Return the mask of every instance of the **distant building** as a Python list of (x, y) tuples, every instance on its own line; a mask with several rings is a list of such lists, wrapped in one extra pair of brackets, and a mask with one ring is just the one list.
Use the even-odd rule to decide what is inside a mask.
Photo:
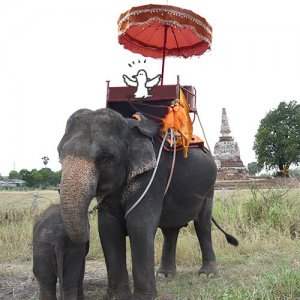
[(220, 130), (221, 135), (218, 142), (215, 144), (214, 151), (214, 155), (215, 159), (218, 169), (218, 179), (221, 180), (239, 179), (243, 179), (248, 177), (248, 173), (240, 157), (240, 152), (238, 144), (234, 140), (231, 133), (225, 108), (222, 108), (221, 131)]
[(26, 181), (19, 179), (8, 179), (7, 177), (3, 177), (2, 181), (1, 179), (0, 182), (0, 186), (5, 187), (15, 187), (24, 185), (26, 182)]

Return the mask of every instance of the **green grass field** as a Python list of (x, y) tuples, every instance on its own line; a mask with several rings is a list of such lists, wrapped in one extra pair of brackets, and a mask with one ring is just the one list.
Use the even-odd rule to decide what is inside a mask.
[[(213, 240), (219, 268), (219, 273), (216, 277), (210, 278), (197, 275), (201, 262), (200, 251), (192, 223), (187, 227), (181, 230), (178, 242), (177, 255), (177, 276), (164, 280), (157, 280), (158, 291), (161, 299), (300, 299), (300, 190), (290, 190), (284, 189), (217, 191), (215, 196), (214, 217), (227, 231), (239, 239), (240, 245), (236, 248), (229, 245), (226, 241), (223, 234), (213, 226)], [(31, 271), (31, 238), (33, 221), (36, 215), (51, 204), (59, 201), (57, 191), (36, 191), (38, 207), (32, 206), (33, 192), (0, 192), (0, 278), (7, 281), (22, 275), (28, 276)], [(104, 260), (99, 241), (97, 230), (97, 217), (95, 213), (90, 215), (91, 231), (91, 245), (88, 257), (87, 274), (89, 270), (89, 265), (96, 261), (104, 265)], [(89, 292), (89, 299), (101, 299), (106, 292), (102, 285)], [(162, 242), (162, 237), (159, 229), (156, 239), (156, 251), (155, 262), (159, 264)], [(5, 299), (37, 299), (33, 296), (29, 298), (2, 298)], [(128, 265), (130, 266), (130, 254), (128, 254)], [(22, 272), (22, 265), (26, 267)], [(95, 204), (93, 200), (91, 207)]]

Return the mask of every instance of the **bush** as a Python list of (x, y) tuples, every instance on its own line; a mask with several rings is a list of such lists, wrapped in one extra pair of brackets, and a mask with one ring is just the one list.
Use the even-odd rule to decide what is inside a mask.
[(258, 225), (264, 224), (281, 233), (291, 233), (291, 228), (295, 231), (294, 234), (298, 235), (300, 231), (299, 225), (295, 225), (300, 223), (300, 218), (298, 213), (299, 209), (299, 205), (293, 197), (287, 196), (291, 188), (286, 188), (278, 189), (270, 188), (266, 191), (255, 188), (251, 188), (251, 197), (244, 203), (245, 222), (252, 227), (256, 227)]

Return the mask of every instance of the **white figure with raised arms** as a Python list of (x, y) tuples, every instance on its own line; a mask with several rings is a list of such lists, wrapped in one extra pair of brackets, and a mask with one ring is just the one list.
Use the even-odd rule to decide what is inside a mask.
[(149, 93), (150, 88), (154, 87), (154, 86), (158, 85), (161, 79), (161, 75), (160, 74), (151, 79), (149, 78), (148, 77), (147, 72), (143, 69), (142, 69), (137, 72), (137, 74), (132, 76), (133, 79), (124, 74), (123, 79), (126, 85), (129, 86), (133, 87), (137, 87), (137, 89), (135, 93), (134, 94), (135, 98), (142, 98), (153, 97)]

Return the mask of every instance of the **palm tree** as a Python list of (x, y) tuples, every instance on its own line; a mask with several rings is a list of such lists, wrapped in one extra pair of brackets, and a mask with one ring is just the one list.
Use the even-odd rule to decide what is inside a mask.
[(47, 163), (48, 165), (49, 158), (46, 156), (44, 156), (41, 158), (45, 167), (46, 167)]

